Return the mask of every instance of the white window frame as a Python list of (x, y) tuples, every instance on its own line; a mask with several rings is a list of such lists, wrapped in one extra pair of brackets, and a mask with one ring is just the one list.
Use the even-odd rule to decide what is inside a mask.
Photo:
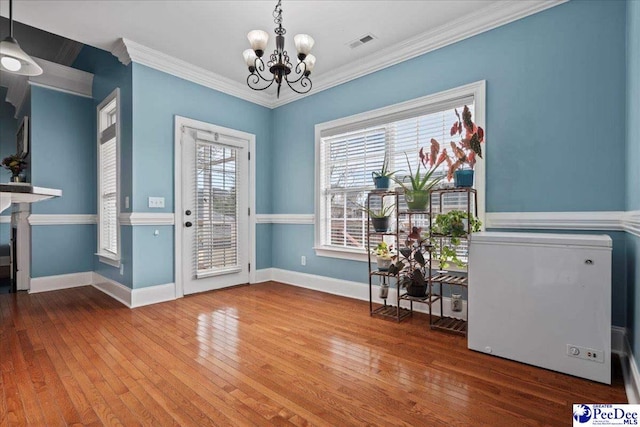
[[(430, 106), (456, 99), (473, 96), (474, 100), (474, 123), (486, 129), (485, 117), (486, 109), (486, 81), (482, 80), (459, 87), (374, 110), (315, 125), (315, 236), (314, 249), (317, 256), (364, 261), (369, 257), (364, 249), (339, 248), (322, 244), (322, 220), (323, 202), (321, 184), (322, 180), (321, 137), (323, 133), (331, 132), (339, 133), (338, 129), (348, 129), (365, 128), (391, 122), (395, 120), (394, 116), (399, 116), (411, 111), (427, 110)], [(487, 153), (486, 143), (483, 148), (483, 159), (478, 158), (475, 167), (475, 187), (477, 191), (478, 217), (485, 224), (486, 177), (485, 172), (485, 161)]]
[[(121, 242), (120, 219), (120, 177), (121, 113), (120, 88), (116, 88), (113, 92), (106, 97), (97, 107), (97, 118), (96, 122), (97, 138), (97, 205), (97, 216), (98, 220), (97, 233), (97, 255), (100, 262), (119, 268), (121, 260)], [(117, 253), (113, 254), (102, 251), (102, 226), (103, 222), (102, 217), (102, 175), (100, 153), (101, 138), (102, 138), (101, 124), (103, 109), (115, 100), (116, 102), (116, 120), (115, 127), (116, 149), (116, 219), (117, 241)]]

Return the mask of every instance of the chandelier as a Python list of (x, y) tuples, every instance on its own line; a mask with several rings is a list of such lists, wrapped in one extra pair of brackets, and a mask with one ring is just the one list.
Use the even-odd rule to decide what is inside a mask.
[[(282, 13), (281, 0), (279, 0), (273, 12), (274, 21), (277, 26), (274, 30), (276, 37), (276, 48), (270, 55), (266, 67), (262, 58), (265, 52), (269, 37), (266, 31), (254, 30), (248, 33), (248, 37), (251, 47), (243, 52), (244, 59), (248, 67), (250, 73), (247, 79), (248, 86), (254, 90), (265, 90), (276, 82), (277, 88), (277, 97), (279, 98), (281, 85), (284, 81), (295, 92), (301, 94), (309, 92), (312, 86), (309, 76), (315, 65), (316, 59), (310, 52), (314, 44), (313, 38), (305, 33), (294, 36), (294, 43), (296, 47), (298, 61), (294, 68), (284, 46), (286, 30), (282, 25)], [(267, 68), (271, 75), (265, 74)]]

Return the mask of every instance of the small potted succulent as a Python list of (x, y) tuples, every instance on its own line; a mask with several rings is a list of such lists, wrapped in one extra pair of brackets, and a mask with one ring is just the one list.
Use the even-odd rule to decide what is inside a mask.
[[(409, 169), (409, 175), (402, 178), (404, 179), (392, 178), (403, 188), (407, 205), (410, 210), (425, 210), (430, 198), (430, 191), (443, 177), (432, 177), (440, 163), (434, 165), (425, 173), (421, 175), (421, 164), (426, 166), (426, 162), (419, 163), (415, 174), (415, 176), (406, 152), (404, 153), (407, 160), (407, 164)], [(410, 182), (406, 182), (408, 178)]]
[(378, 171), (373, 171), (372, 176), (374, 183), (376, 189), (383, 189), (385, 190), (390, 188), (390, 182), (392, 178), (396, 171), (390, 171), (389, 166), (388, 157), (385, 155), (381, 169)]
[(24, 154), (13, 154), (8, 156), (2, 160), (2, 166), (6, 169), (12, 172), (11, 182), (20, 182), (24, 180), (22, 173), (27, 167), (27, 163)]
[(476, 125), (472, 120), (472, 115), (470, 109), (465, 104), (461, 117), (456, 108), (455, 112), (457, 119), (453, 124), (450, 131), (451, 136), (459, 135), (460, 141), (458, 142), (450, 141), (451, 153), (448, 153), (446, 148), (440, 149), (440, 143), (435, 139), (431, 139), (429, 153), (425, 153), (423, 149), (420, 150), (420, 156), (423, 163), (429, 163), (431, 167), (444, 161), (447, 161), (447, 182), (453, 179), (456, 187), (473, 187), (474, 169), (476, 161), (476, 157), (482, 158), (482, 148), (481, 144), (485, 142), (483, 128)]
[(393, 259), (397, 256), (396, 255), (392, 245), (388, 245), (386, 242), (382, 241), (375, 248), (371, 250), (371, 253), (376, 256), (376, 260), (378, 267), (378, 271), (388, 271)]
[(394, 209), (394, 205), (383, 205), (378, 208), (371, 208), (361, 207), (361, 211), (362, 210), (367, 213), (371, 219), (372, 226), (376, 232), (387, 232), (389, 228), (389, 219)]

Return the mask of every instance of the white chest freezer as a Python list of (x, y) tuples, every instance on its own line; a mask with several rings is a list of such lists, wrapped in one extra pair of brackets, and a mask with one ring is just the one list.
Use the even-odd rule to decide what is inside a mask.
[(468, 324), (468, 345), (470, 349), (604, 383), (611, 384), (611, 261), (612, 239), (605, 235), (587, 235), (490, 232), (474, 233), (470, 241), (469, 260)]

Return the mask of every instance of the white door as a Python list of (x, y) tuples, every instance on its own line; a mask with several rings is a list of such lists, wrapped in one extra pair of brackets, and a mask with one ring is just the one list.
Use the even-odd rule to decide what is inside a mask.
[(240, 284), (249, 283), (249, 140), (233, 134), (226, 129), (211, 127), (207, 130), (183, 126), (181, 139), (182, 161), (182, 277), (184, 294), (191, 294)]

